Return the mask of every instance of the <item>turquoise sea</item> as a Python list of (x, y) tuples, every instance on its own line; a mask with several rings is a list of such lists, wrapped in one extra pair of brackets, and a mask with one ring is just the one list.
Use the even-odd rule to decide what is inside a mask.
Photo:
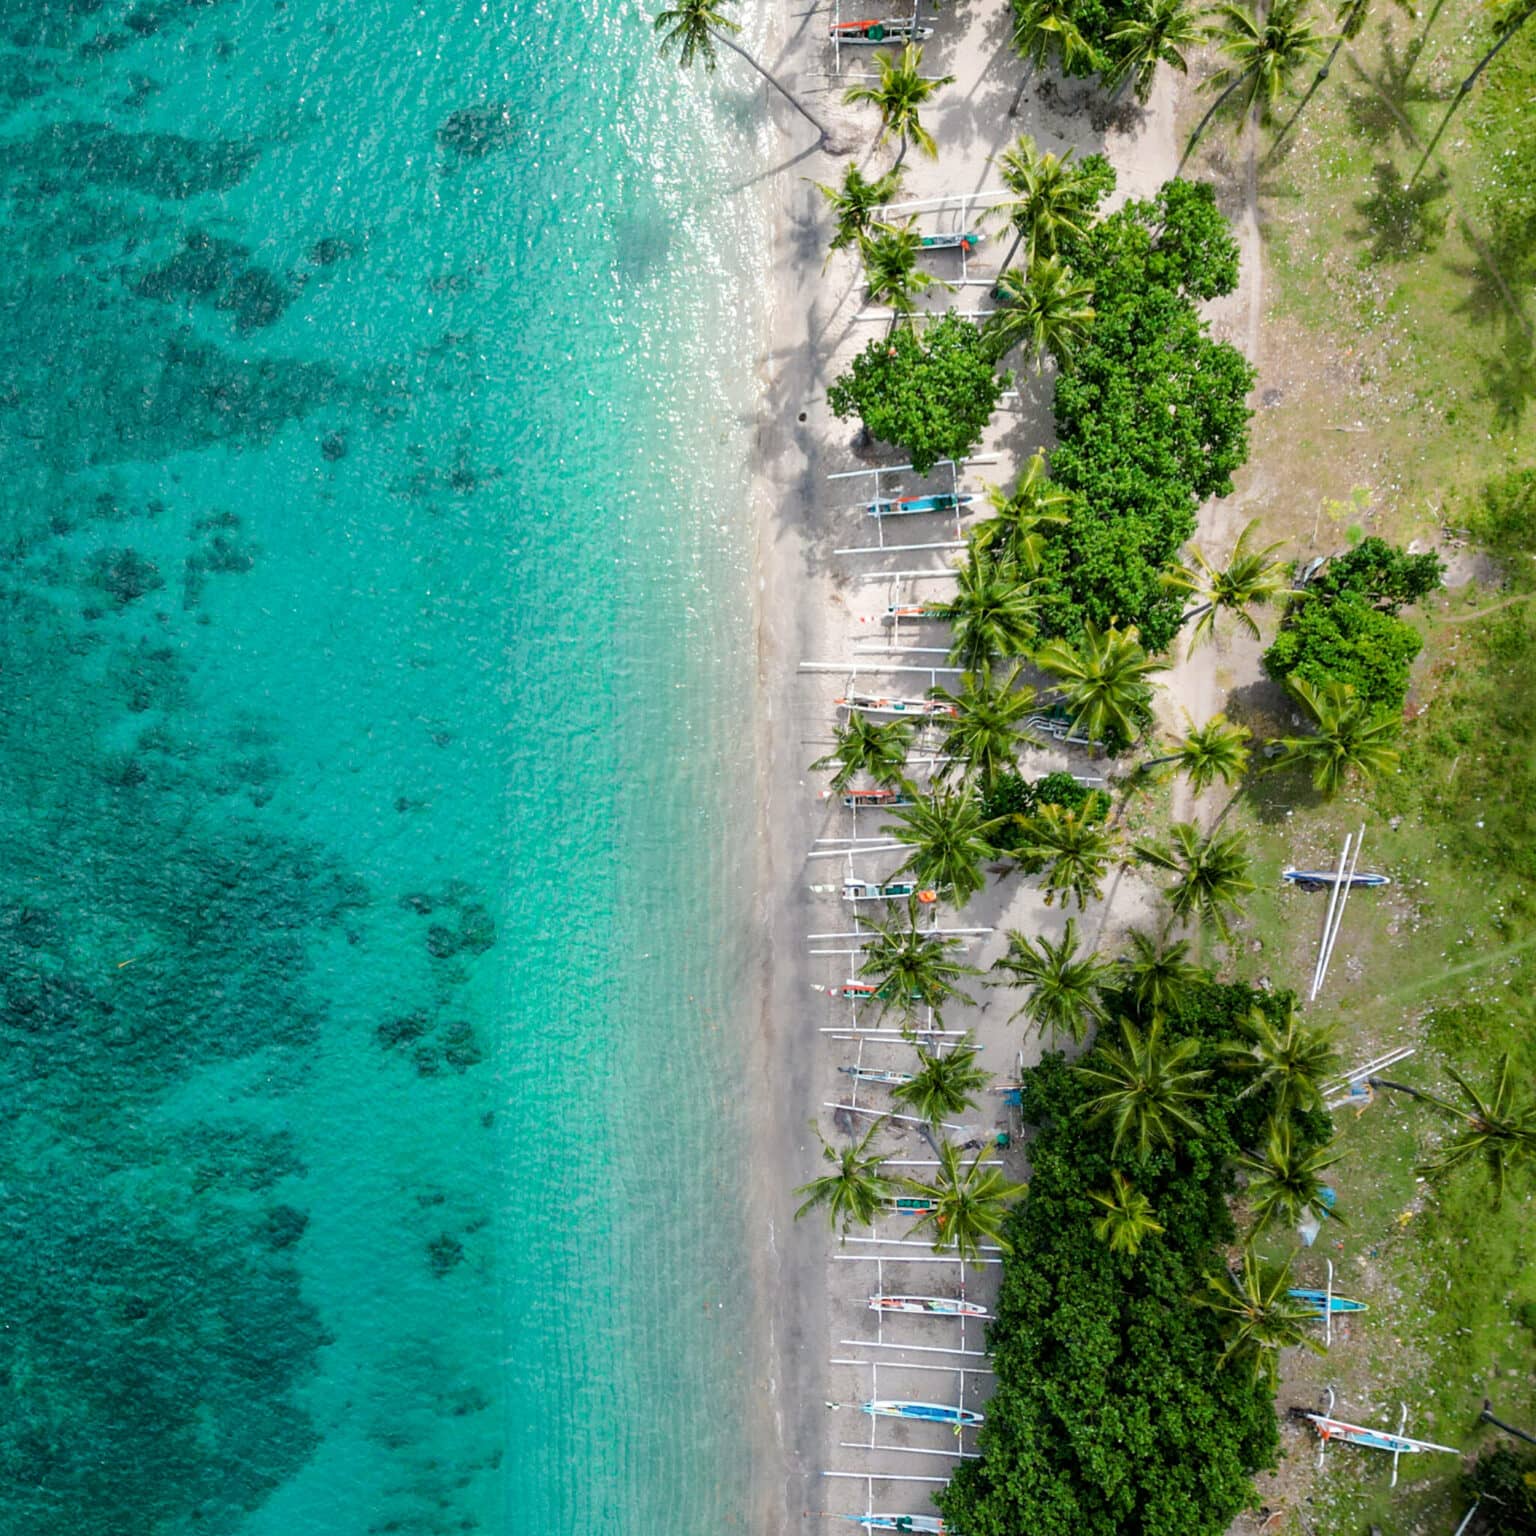
[(0, 285), (0, 1239), (6, 1412), (0, 1418), (0, 1531), (42, 1536), (716, 1532), (748, 1528), (757, 1477), (749, 1432), (759, 1410), (746, 1244), (743, 1042), (755, 1021), (752, 543), (746, 477), (765, 235), (754, 178), (772, 146), (748, 80), (689, 81), (655, 56), (644, 11), (628, 1), (0, 0), (0, 183), (6, 246)]

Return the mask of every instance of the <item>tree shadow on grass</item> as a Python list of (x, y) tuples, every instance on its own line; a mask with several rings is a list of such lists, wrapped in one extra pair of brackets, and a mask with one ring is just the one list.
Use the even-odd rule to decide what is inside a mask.
[(1384, 146), (1399, 134), (1398, 116), (1412, 121), (1410, 109), (1415, 104), (1441, 103), (1449, 99), (1455, 88), (1439, 89), (1423, 79), (1414, 79), (1414, 72), (1422, 47), (1422, 38), (1413, 38), (1400, 50), (1391, 35), (1390, 26), (1383, 24), (1379, 67), (1375, 75), (1367, 74), (1351, 51), (1349, 62), (1361, 89), (1344, 88), (1346, 113), (1355, 132), (1375, 146)]
[(1376, 163), (1369, 190), (1353, 206), (1366, 225), (1355, 237), (1370, 241), (1365, 260), (1375, 266), (1404, 260), (1433, 251), (1443, 237), (1449, 220), (1449, 209), (1443, 205), (1448, 192), (1446, 172), (1441, 167), (1433, 177), (1423, 177), (1411, 187), (1405, 186), (1403, 174), (1390, 158)]

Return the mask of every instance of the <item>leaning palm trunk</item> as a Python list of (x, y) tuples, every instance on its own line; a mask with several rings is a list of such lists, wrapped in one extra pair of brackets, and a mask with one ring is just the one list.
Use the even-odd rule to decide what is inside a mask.
[(1483, 57), (1459, 87), (1457, 92), (1435, 132), (1408, 184), (1410, 190), (1424, 170), (1457, 109), (1475, 84), (1482, 71), (1489, 65), (1503, 48), (1519, 31), (1531, 14), (1536, 14), (1534, 7), (1525, 17), (1513, 24)]
[(780, 80), (748, 51), (729, 37), (719, 33), (714, 33), (715, 38), (741, 57), (778, 91), (805, 119), (815, 127), (824, 143), (831, 138), (831, 130), (814, 115)]
[(1246, 76), (1238, 75), (1217, 97), (1200, 121), (1190, 138), (1176, 170), (1176, 176), (1182, 173), (1183, 168), (1193, 151), (1199, 139), (1216, 113), (1233, 93), (1242, 85), (1246, 84)]
[(1298, 120), (1316, 92), (1329, 77), (1332, 68), (1338, 54), (1349, 39), (1347, 32), (1341, 31), (1323, 65), (1318, 71), (1291, 117), (1281, 126), (1274, 139), (1269, 152), (1271, 159), (1277, 152), (1280, 145)]

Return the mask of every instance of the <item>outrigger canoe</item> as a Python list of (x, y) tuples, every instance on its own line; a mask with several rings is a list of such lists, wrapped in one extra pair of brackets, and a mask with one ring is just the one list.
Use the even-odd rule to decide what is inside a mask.
[(901, 1086), (913, 1080), (914, 1074), (887, 1069), (873, 1068), (857, 1066), (843, 1066), (838, 1069), (858, 1082), (864, 1082), (887, 1086)]
[(1282, 879), (1304, 887), (1318, 887), (1331, 886), (1337, 883), (1363, 888), (1383, 887), (1390, 884), (1390, 877), (1377, 873), (1357, 872), (1350, 876), (1340, 877), (1336, 871), (1307, 871), (1288, 868), (1282, 872)]
[[(851, 809), (909, 805), (913, 803), (909, 794), (900, 789), (872, 788), (846, 792), (841, 795), (841, 801), (844, 807)], [(821, 792), (819, 799), (831, 799), (836, 791), (828, 790)]]
[[(856, 1000), (871, 999), (885, 996), (884, 989), (870, 983), (850, 980), (838, 986), (829, 989), (829, 995), (835, 998), (842, 998)], [(922, 993), (913, 992), (908, 995), (914, 1001), (921, 1001)]]
[(960, 511), (976, 501), (976, 495), (969, 493), (935, 493), (897, 498), (880, 498), (866, 504), (865, 510), (870, 515), (878, 518), (891, 516)]
[(925, 905), (932, 905), (937, 899), (936, 891), (920, 887), (916, 882), (908, 880), (894, 880), (881, 883), (852, 879), (844, 881), (842, 889), (842, 900), (853, 902), (876, 900), (893, 900), (913, 898)]
[(887, 1211), (900, 1215), (928, 1215), (938, 1210), (938, 1203), (934, 1198), (909, 1196), (898, 1196), (886, 1200), (883, 1204)]
[(868, 19), (831, 24), (829, 36), (840, 43), (873, 45), (887, 43), (921, 42), (931, 37), (933, 28), (919, 26), (910, 19)]
[(1306, 1412), (1302, 1416), (1312, 1422), (1319, 1436), (1324, 1442), (1335, 1441), (1389, 1452), (1395, 1456), (1408, 1453), (1432, 1451), (1460, 1455), (1459, 1449), (1407, 1437), (1401, 1434), (1354, 1424), (1314, 1412)]
[(893, 1400), (873, 1400), (860, 1405), (863, 1412), (874, 1417), (889, 1417), (938, 1423), (954, 1426), (974, 1426), (984, 1423), (984, 1415), (974, 1410), (917, 1401)]
[(869, 1309), (883, 1313), (897, 1313), (952, 1317), (987, 1318), (987, 1309), (979, 1303), (951, 1298), (905, 1295), (877, 1295), (870, 1298)]
[(922, 1533), (926, 1536), (944, 1536), (950, 1529), (938, 1517), (883, 1513), (861, 1515), (846, 1515), (841, 1518), (871, 1530)]
[(949, 604), (931, 602), (900, 605), (891, 605), (886, 609), (886, 619), (893, 622), (903, 619), (922, 621), (949, 622), (954, 618), (954, 607)]
[(921, 237), (920, 248), (927, 250), (963, 249), (967, 255), (973, 254), (983, 241), (985, 237), (979, 233), (967, 231), (939, 232), (938, 233)]
[(867, 713), (930, 718), (958, 718), (959, 710), (957, 706), (939, 700), (927, 699), (893, 698), (864, 694), (856, 694), (837, 698), (833, 703), (839, 708)]
[(1303, 1288), (1292, 1288), (1287, 1292), (1291, 1298), (1305, 1303), (1315, 1309), (1316, 1315), (1323, 1316), (1325, 1309), (1335, 1314), (1364, 1312), (1369, 1309), (1365, 1303), (1332, 1294), (1323, 1290)]

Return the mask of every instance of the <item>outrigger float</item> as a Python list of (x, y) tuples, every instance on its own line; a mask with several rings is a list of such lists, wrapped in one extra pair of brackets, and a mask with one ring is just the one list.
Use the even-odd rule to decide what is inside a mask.
[(860, 1405), (861, 1411), (873, 1417), (886, 1417), (937, 1423), (958, 1427), (981, 1425), (985, 1417), (979, 1412), (954, 1406), (903, 1400), (873, 1400)]
[(869, 1309), (881, 1313), (896, 1313), (948, 1317), (984, 1318), (988, 1316), (986, 1308), (978, 1303), (953, 1298), (907, 1295), (876, 1295), (869, 1298)]
[(922, 887), (912, 880), (892, 880), (884, 882), (872, 882), (850, 878), (844, 881), (842, 889), (842, 900), (849, 902), (910, 899), (914, 898), (923, 905), (931, 905), (937, 901), (937, 891)]
[(1306, 888), (1320, 888), (1336, 885), (1346, 885), (1352, 888), (1375, 888), (1390, 885), (1390, 877), (1379, 873), (1353, 872), (1342, 876), (1332, 871), (1315, 871), (1286, 868), (1281, 875), (1281, 879)]
[[(911, 796), (904, 789), (872, 788), (841, 793), (840, 799), (844, 807), (851, 809), (909, 805), (913, 803)], [(823, 790), (818, 797), (823, 800), (830, 799), (839, 793), (834, 790)]]
[(833, 702), (837, 708), (866, 713), (939, 719), (958, 718), (959, 708), (940, 700), (926, 699), (893, 698), (867, 694), (853, 694), (838, 698)]
[(893, 1087), (903, 1085), (913, 1080), (914, 1074), (888, 1069), (857, 1066), (842, 1066), (838, 1070), (855, 1081)]
[(1389, 1452), (1393, 1457), (1391, 1486), (1396, 1486), (1398, 1475), (1398, 1460), (1402, 1454), (1421, 1452), (1438, 1452), (1460, 1456), (1459, 1449), (1411, 1438), (1403, 1434), (1407, 1420), (1407, 1404), (1400, 1404), (1399, 1429), (1396, 1433), (1354, 1424), (1332, 1417), (1335, 1396), (1331, 1386), (1328, 1390), (1328, 1406), (1324, 1414), (1301, 1410), (1298, 1415), (1312, 1423), (1320, 1439), (1318, 1465), (1321, 1466), (1327, 1445), (1336, 1440), (1344, 1443)]
[(935, 493), (897, 498), (878, 498), (865, 505), (867, 514), (877, 518), (902, 515), (957, 512), (974, 503), (977, 498), (971, 493)]
[(867, 19), (856, 21), (833, 23), (829, 30), (830, 38), (840, 43), (873, 45), (889, 43), (922, 42), (932, 36), (933, 28), (920, 26), (912, 19)]
[(938, 1517), (884, 1513), (874, 1513), (862, 1515), (846, 1515), (841, 1517), (868, 1530), (923, 1533), (927, 1536), (944, 1536), (950, 1529)]

